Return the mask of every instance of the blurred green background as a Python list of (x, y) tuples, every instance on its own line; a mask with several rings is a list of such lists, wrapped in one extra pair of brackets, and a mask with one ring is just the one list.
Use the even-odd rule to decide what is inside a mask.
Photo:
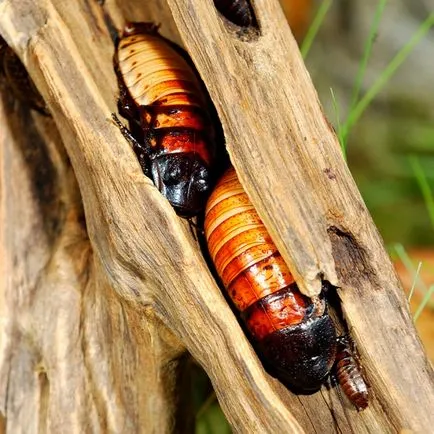
[[(347, 150), (348, 164), (369, 209), (387, 245), (398, 242), (409, 247), (433, 246), (434, 233), (421, 190), (409, 157), (417, 157), (429, 184), (433, 186), (434, 168), (434, 34), (432, 27), (399, 67), (356, 124), (349, 137)], [(341, 122), (346, 116), (357, 74), (379, 1), (375, 0), (333, 0), (306, 60), (307, 65), (329, 119), (336, 125), (336, 119), (330, 88), (335, 94), (340, 113)], [(368, 91), (394, 57), (418, 31), (422, 23), (434, 10), (434, 0), (396, 0), (386, 2), (380, 21), (361, 89), (361, 96)], [(289, 15), (292, 0), (282, 0)], [(309, 1), (313, 15), (319, 3)]]
[[(400, 257), (405, 266), (397, 269), (407, 290), (416, 281), (413, 313), (434, 282), (434, 203), (431, 196), (434, 189), (434, 32), (431, 20), (424, 33), (398, 68), (393, 68), (393, 73), (351, 130), (346, 145), (347, 162), (364, 199), (392, 257)], [(384, 73), (390, 63), (421, 29), (424, 22), (434, 11), (434, 0), (323, 0), (280, 0), (293, 32), (301, 46), (309, 37), (319, 10), (325, 13), (323, 19), (318, 21), (318, 31), (306, 56), (306, 64), (328, 117), (337, 130), (345, 121), (350, 111), (354, 88), (374, 21), (378, 20), (378, 28), (373, 39), (372, 49), (360, 88), (360, 99), (366, 94)], [(199, 367), (194, 367), (193, 386), (197, 416), (196, 434), (222, 434), (231, 432), (219, 407), (208, 379)], [(434, 351), (433, 305), (429, 303), (417, 325), (422, 338), (432, 359)], [(423, 256), (425, 270), (419, 282), (416, 271), (418, 259), (410, 259)]]

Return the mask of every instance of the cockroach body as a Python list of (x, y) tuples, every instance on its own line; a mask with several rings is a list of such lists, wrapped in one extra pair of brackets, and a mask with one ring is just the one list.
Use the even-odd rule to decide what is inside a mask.
[(17, 100), (21, 101), (31, 108), (45, 115), (49, 115), (45, 102), (29, 76), (25, 67), (19, 58), (11, 48), (7, 44), (5, 40), (0, 35), (0, 78), (3, 83), (3, 87), (13, 95)]
[(205, 213), (205, 233), (211, 258), (233, 303), (240, 312), (245, 325), (265, 358), (283, 381), (298, 390), (308, 391), (318, 389), (328, 375), (334, 363), (336, 350), (336, 335), (335, 328), (327, 312), (324, 298), (315, 303), (300, 293), (293, 277), (242, 187), (232, 167), (224, 175), (215, 188), (208, 201)]
[(215, 7), (222, 15), (230, 21), (239, 26), (243, 27), (247, 27), (251, 26), (254, 22), (254, 16), (252, 12), (251, 7), (248, 0), (214, 0)]
[(124, 29), (122, 37), (118, 40), (114, 62), (120, 90), (120, 95), (118, 103), (119, 113), (129, 120), (130, 132), (123, 131), (133, 143), (133, 148), (146, 175), (152, 178), (158, 189), (169, 201), (180, 216), (187, 217), (195, 216), (204, 208), (211, 184), (212, 178), (211, 172), (214, 156), (214, 130), (206, 109), (208, 103), (205, 97), (202, 86), (191, 66), (175, 46), (157, 33), (157, 27), (150, 23), (129, 23)]
[(351, 351), (349, 339), (345, 336), (341, 336), (337, 338), (337, 349), (335, 367), (335, 375), (345, 394), (354, 405), (360, 410), (366, 408), (368, 405), (368, 399), (369, 397), (367, 385), (363, 377), (359, 364), (354, 355), (354, 351)]
[[(210, 256), (226, 290), (237, 310), (241, 312), (241, 317), (256, 346), (275, 375), (294, 390), (301, 392), (311, 392), (319, 389), (329, 375), (333, 367), (337, 362), (339, 380), (343, 382), (344, 392), (348, 394), (355, 378), (354, 371), (346, 370), (344, 365), (349, 361), (347, 353), (341, 349), (341, 339), (336, 337), (335, 326), (328, 313), (325, 299), (320, 297), (314, 300), (301, 294), (289, 269), (281, 256), (240, 183), (233, 168), (230, 168), (218, 182), (208, 201), (205, 212), (204, 228)], [(357, 406), (361, 404), (355, 395), (348, 395)]]

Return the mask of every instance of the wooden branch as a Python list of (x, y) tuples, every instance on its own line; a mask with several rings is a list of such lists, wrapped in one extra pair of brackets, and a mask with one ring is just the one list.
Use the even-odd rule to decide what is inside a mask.
[(345, 317), (358, 344), (373, 392), (384, 413), (380, 418), (397, 428), (410, 427), (417, 431), (429, 430), (434, 417), (430, 409), (434, 403), (433, 373), (413, 326), (402, 289), (381, 240), (342, 157), (336, 136), (323, 114), (317, 96), (277, 0), (257, 0), (253, 2), (260, 28), (259, 35), (241, 36), (218, 16), (210, 0), (198, 3), (191, 0), (167, 0), (185, 45), (205, 82), (218, 111), (224, 128), (227, 148), (241, 180), (282, 254), (290, 266), (302, 291), (309, 296), (319, 292), (321, 278), (339, 286)]
[[(279, 397), (279, 387), (265, 373), (210, 274), (197, 247), (189, 237), (189, 231), (154, 187), (143, 175), (132, 151), (110, 119), (110, 113), (115, 110), (116, 82), (111, 61), (113, 45), (102, 24), (102, 10), (97, 17), (91, 14), (85, 2), (71, 9), (63, 2), (2, 4), (2, 35), (21, 56), (41, 93), (47, 100), (66, 147), (77, 177), (85, 209), (87, 227), (97, 262), (101, 263), (108, 281), (119, 295), (145, 314), (148, 310), (155, 311), (180, 337), (197, 360), (206, 367), (232, 425), (252, 430), (273, 431), (284, 425), (296, 432), (301, 432), (300, 426)], [(115, 401), (116, 411), (110, 407), (101, 414), (113, 418), (113, 432), (119, 432), (117, 416), (122, 413), (123, 403)], [(94, 388), (83, 388), (81, 393), (76, 387), (77, 399), (91, 395), (95, 399), (100, 396)], [(99, 287), (94, 299), (111, 306), (113, 300), (106, 300), (106, 292)], [(96, 383), (108, 393), (116, 386), (108, 381), (109, 376)], [(132, 396), (139, 401), (144, 399), (143, 387), (131, 388)], [(107, 316), (95, 317), (95, 327), (105, 327)], [(125, 348), (124, 338), (114, 336), (120, 354)], [(142, 332), (147, 328), (137, 326), (136, 321), (127, 318), (128, 329), (137, 328)], [(155, 381), (160, 380), (159, 376), (142, 367), (143, 377), (149, 376)], [(67, 418), (71, 414), (58, 406), (58, 418)], [(93, 407), (89, 405), (89, 423), (95, 424)], [(256, 378), (257, 390), (252, 391), (250, 378)], [(239, 388), (227, 394), (230, 385), (235, 382)], [(263, 408), (274, 409), (268, 415), (261, 415)], [(298, 400), (285, 392), (288, 400), (296, 404)], [(153, 420), (149, 420), (142, 429), (145, 433)], [(102, 354), (100, 361), (110, 360), (111, 356)], [(95, 41), (94, 45), (85, 43), (78, 45), (81, 40)], [(11, 400), (19, 391), (9, 390)], [(29, 411), (28, 418), (35, 419), (35, 413)], [(3, 371), (8, 378), (7, 365)], [(133, 379), (140, 378), (138, 371)], [(166, 361), (159, 355), (160, 363)]]
[[(62, 432), (65, 426), (75, 427), (76, 432), (85, 432), (91, 423), (94, 429), (121, 433), (127, 425), (133, 432), (182, 431), (191, 422), (180, 404), (181, 391), (177, 389), (185, 374), (183, 348), (152, 313), (148, 314), (121, 300), (108, 285), (98, 262), (94, 260), (84, 225), (81, 200), (73, 172), (53, 121), (36, 114), (30, 115), (28, 110), (15, 101), (4, 101), (1, 112), (1, 184), (3, 188), (1, 213), (2, 229), (0, 240), (2, 313), (0, 380), (0, 410), (7, 415), (7, 432), (19, 432), (25, 427), (26, 432)], [(144, 365), (148, 375), (142, 375)]]
[[(154, 314), (175, 334), (209, 374), (224, 412), (236, 431), (255, 432), (311, 432), (390, 432), (408, 428), (418, 432), (428, 432), (432, 424), (433, 392), (432, 373), (415, 334), (399, 284), (381, 242), (344, 163), (335, 138), (323, 116), (295, 44), (276, 1), (264, 0), (254, 2), (262, 34), (243, 41), (215, 13), (212, 1), (168, 0), (176, 25), (214, 100), (224, 127), (229, 152), (242, 181), (277, 244), (294, 271), (301, 288), (310, 295), (319, 291), (320, 276), (339, 286), (344, 310), (357, 342), (374, 393), (368, 410), (361, 413), (342, 407), (334, 389), (309, 396), (294, 396), (264, 371), (209, 272), (200, 251), (184, 225), (148, 179), (144, 177), (130, 148), (109, 118), (115, 107), (117, 88), (111, 60), (113, 48), (97, 4), (79, 0), (72, 9), (66, 1), (46, 0), (38, 2), (2, 2), (0, 32), (20, 55), (52, 112), (76, 174), (85, 210), (88, 233), (95, 258), (71, 273), (74, 280), (86, 270), (104, 275), (84, 286), (90, 296), (84, 327), (95, 327), (95, 349), (113, 324), (123, 325), (111, 337), (111, 344), (94, 360), (94, 387), (89, 387), (80, 364), (70, 367), (87, 386), (75, 391), (77, 400), (90, 396), (98, 403), (104, 390), (103, 402), (124, 383), (137, 406), (130, 411), (138, 413), (146, 381), (156, 381), (157, 373), (181, 355), (180, 344), (153, 319)], [(106, 6), (117, 21), (150, 19), (163, 24), (162, 33), (176, 40), (169, 10), (158, 0), (127, 2), (119, 9), (114, 3)], [(111, 408), (85, 403), (89, 425), (97, 424), (97, 415), (116, 433), (125, 421), (125, 401), (113, 399)], [(150, 345), (158, 367), (151, 372), (139, 365)], [(127, 348), (136, 348), (142, 356), (124, 363), (122, 355)], [(38, 337), (45, 347), (63, 348), (43, 333)], [(37, 308), (30, 315), (37, 325), (48, 316)], [(65, 332), (64, 337), (76, 352), (82, 347)], [(161, 351), (153, 347), (152, 338), (161, 334)], [(142, 417), (146, 427), (151, 427), (150, 410)], [(19, 399), (19, 389), (11, 388), (9, 399)], [(173, 415), (173, 394), (168, 400), (168, 414)], [(55, 371), (48, 371), (48, 380), (59, 380)], [(58, 410), (60, 418), (65, 417), (65, 408), (59, 404)], [(139, 422), (132, 424), (131, 432), (140, 432)], [(32, 383), (26, 397), (40, 387)], [(162, 430), (172, 429), (166, 417)], [(57, 309), (50, 318), (62, 319)], [(33, 358), (27, 366), (33, 368), (38, 364)], [(96, 367), (111, 365), (112, 371)], [(35, 418), (36, 410), (26, 417)], [(159, 329), (148, 333), (147, 327)]]

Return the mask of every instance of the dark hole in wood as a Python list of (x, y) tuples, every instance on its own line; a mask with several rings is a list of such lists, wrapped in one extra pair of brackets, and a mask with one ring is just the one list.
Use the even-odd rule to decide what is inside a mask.
[(349, 233), (345, 232), (335, 226), (328, 227), (328, 234), (330, 238), (332, 246), (332, 254), (335, 261), (336, 271), (341, 282), (345, 282), (347, 285), (357, 287), (360, 280), (368, 280), (379, 286), (375, 272), (370, 265), (364, 248), (358, 244), (356, 239)]
[(219, 12), (229, 23), (233, 25), (234, 29), (239, 37), (243, 39), (248, 38), (257, 37), (259, 28), (258, 22), (255, 15), (254, 10), (249, 0), (214, 0), (214, 5)]

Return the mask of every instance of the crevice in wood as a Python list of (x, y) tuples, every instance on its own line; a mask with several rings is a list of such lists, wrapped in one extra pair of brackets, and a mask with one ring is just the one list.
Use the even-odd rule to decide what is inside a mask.
[(380, 286), (374, 270), (370, 265), (369, 256), (364, 249), (350, 233), (342, 230), (335, 226), (330, 226), (327, 231), (331, 241), (332, 249), (332, 254), (335, 261), (335, 269), (341, 281), (347, 285), (351, 285), (356, 287), (360, 284), (360, 280), (364, 280), (371, 283), (380, 288)]
[[(44, 218), (42, 219), (45, 230), (45, 235), (53, 241), (60, 230), (60, 226), (64, 211), (62, 202), (59, 199), (59, 182), (58, 175), (49, 156), (49, 152), (43, 139), (32, 119), (32, 115), (28, 108), (19, 107), (19, 116), (21, 127), (26, 129), (26, 135), (17, 135), (16, 142), (33, 180), (32, 186), (32, 193), (36, 199), (35, 203), (40, 207), (40, 211)], [(9, 124), (11, 128), (15, 128), (18, 126)]]
[(308, 422), (309, 422), (309, 428), (313, 431), (311, 432), (316, 433), (318, 432), (315, 427), (315, 423), (310, 414), (309, 413), (308, 409), (306, 408), (304, 403), (303, 402), (300, 398), (300, 396), (298, 396), (298, 399), (300, 403), (300, 405)]
[(2, 413), (0, 411), (0, 432), (1, 434), (5, 434), (6, 432), (6, 419)]
[(39, 433), (46, 433), (48, 428), (48, 414), (50, 390), (50, 385), (47, 373), (42, 370), (36, 373), (37, 377), (39, 389), (39, 412), (38, 416), (39, 426)]
[[(329, 409), (334, 425), (335, 431), (340, 434), (341, 430), (339, 424), (338, 415), (335, 409), (333, 404), (333, 400), (331, 398), (331, 393), (330, 393), (332, 388), (338, 387), (337, 385), (333, 385), (331, 379), (330, 377), (325, 383), (325, 387), (328, 393), (329, 401), (328, 401), (324, 395), (325, 394), (321, 394), (324, 402), (327, 407)], [(341, 395), (339, 391), (338, 390), (338, 394)]]

